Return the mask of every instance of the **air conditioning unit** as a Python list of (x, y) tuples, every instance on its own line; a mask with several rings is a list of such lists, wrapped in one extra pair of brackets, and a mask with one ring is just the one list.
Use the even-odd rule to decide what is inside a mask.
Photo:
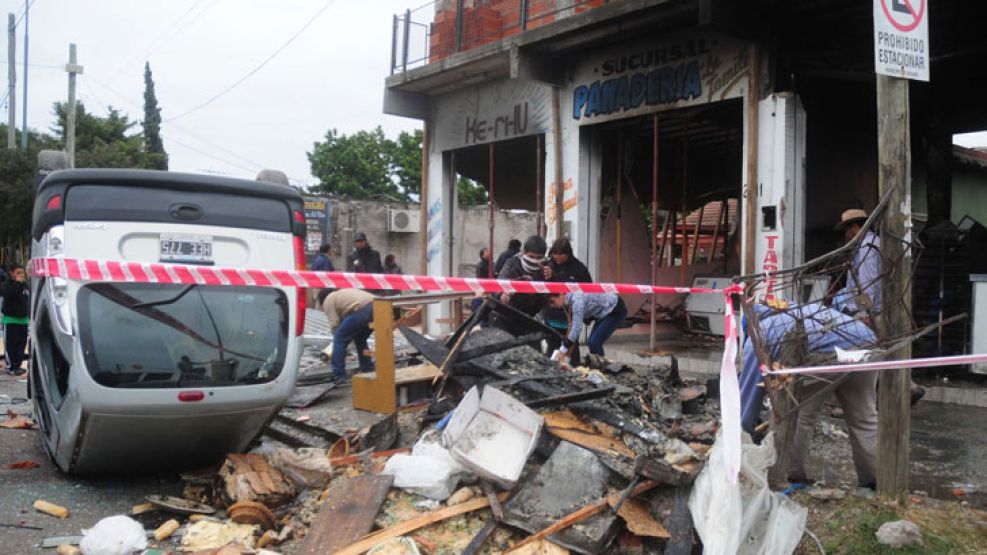
[[(691, 293), (686, 300), (686, 309), (688, 329), (694, 333), (724, 336), (724, 316), (725, 306), (723, 293)], [(697, 288), (722, 289), (733, 284), (731, 276), (703, 275), (694, 276), (692, 287)], [(735, 312), (740, 308), (734, 298)], [(736, 322), (740, 322), (738, 313)]]
[(420, 231), (420, 212), (417, 210), (393, 209), (388, 209), (388, 231), (398, 233), (411, 233)]

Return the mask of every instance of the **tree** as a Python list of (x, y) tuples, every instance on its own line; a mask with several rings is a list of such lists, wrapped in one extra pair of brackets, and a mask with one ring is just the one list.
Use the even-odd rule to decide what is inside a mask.
[(168, 170), (168, 156), (164, 149), (160, 131), (161, 119), (160, 110), (156, 96), (154, 82), (149, 65), (146, 61), (144, 73), (144, 119), (142, 123), (143, 131), (143, 149), (146, 156), (143, 167), (151, 169)]
[[(106, 117), (97, 116), (87, 112), (84, 105), (79, 103), (76, 110), (76, 167), (131, 168), (154, 168), (153, 160), (144, 149), (144, 139), (140, 133), (127, 135), (138, 122), (131, 121), (127, 115), (110, 106)], [(59, 139), (59, 148), (64, 148), (65, 127), (67, 115), (66, 103), (57, 102), (54, 109), (57, 120), (51, 130)]]
[(419, 196), (421, 191), (423, 144), (423, 131), (419, 129), (412, 133), (402, 132), (398, 135), (397, 141), (393, 142), (393, 147), (391, 163), (393, 172), (397, 179), (399, 186), (406, 196)]
[(472, 206), (486, 204), (488, 199), (487, 196), (487, 191), (484, 186), (471, 179), (460, 175), (457, 185), (458, 201), (460, 205)]
[(339, 134), (335, 128), (326, 132), (325, 141), (314, 143), (312, 151), (307, 153), (313, 175), (321, 182), (312, 188), (313, 192), (355, 198), (384, 198), (405, 200), (409, 197), (400, 189), (393, 175), (393, 159), (396, 148), (394, 143), (385, 137), (379, 125), (372, 131), (359, 131), (351, 135)]

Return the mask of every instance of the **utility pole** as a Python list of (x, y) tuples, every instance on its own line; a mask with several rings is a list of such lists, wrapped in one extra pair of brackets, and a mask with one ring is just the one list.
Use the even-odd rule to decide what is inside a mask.
[(69, 74), (68, 95), (68, 101), (66, 123), (66, 133), (65, 144), (69, 168), (75, 168), (75, 135), (76, 113), (76, 74), (83, 74), (83, 66), (77, 64), (76, 53), (76, 45), (72, 42), (69, 46), (69, 62), (65, 67), (65, 71)]
[[(879, 196), (890, 193), (887, 211), (883, 220), (881, 237), (882, 277), (882, 331), (884, 337), (899, 337), (909, 331), (911, 308), (910, 272), (912, 267), (910, 252), (901, 238), (911, 239), (911, 173), (909, 80), (883, 75), (876, 75), (879, 182)], [(908, 493), (910, 429), (910, 370), (883, 372), (878, 393), (879, 426), (877, 484), (879, 493), (899, 498)], [(902, 360), (911, 358), (911, 343), (906, 343), (904, 347), (888, 357)]]
[[(21, 144), (21, 149), (26, 151), (28, 147), (28, 120), (27, 116), (28, 112), (27, 93), (28, 95), (28, 66), (29, 62), (28, 55), (28, 37), (30, 0), (25, 0), (24, 25), (24, 54), (23, 77), (23, 99), (22, 104), (23, 108)], [(10, 58), (10, 63), (14, 64), (14, 59)]]
[(16, 66), (15, 62), (16, 46), (16, 34), (15, 15), (11, 12), (8, 16), (8, 112), (7, 145), (7, 149), (16, 149)]

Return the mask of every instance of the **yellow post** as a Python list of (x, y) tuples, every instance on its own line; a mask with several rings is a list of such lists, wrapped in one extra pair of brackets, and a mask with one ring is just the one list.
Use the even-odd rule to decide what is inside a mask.
[(376, 372), (371, 374), (361, 374), (353, 376), (352, 383), (353, 406), (357, 409), (386, 414), (393, 414), (397, 408), (397, 397), (395, 377), (395, 359), (393, 349), (393, 305), (389, 299), (375, 299), (373, 302)]

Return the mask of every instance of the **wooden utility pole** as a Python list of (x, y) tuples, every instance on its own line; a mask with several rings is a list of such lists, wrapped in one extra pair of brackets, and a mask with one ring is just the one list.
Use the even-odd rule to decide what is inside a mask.
[(15, 62), (16, 56), (16, 27), (14, 13), (8, 14), (8, 114), (7, 149), (16, 149), (16, 66)]
[[(901, 336), (909, 331), (911, 322), (910, 253), (899, 238), (911, 239), (911, 202), (909, 81), (900, 78), (876, 75), (878, 129), (879, 197), (891, 192), (887, 212), (883, 217), (881, 246), (882, 264), (882, 303), (879, 325), (884, 337)], [(910, 371), (889, 371), (881, 374), (878, 397), (879, 429), (877, 484), (879, 493), (891, 496), (901, 496), (908, 492), (910, 429)], [(911, 344), (888, 356), (899, 360), (911, 358)]]
[(76, 45), (73, 43), (69, 45), (69, 63), (65, 65), (65, 70), (69, 75), (67, 116), (66, 121), (66, 135), (65, 142), (69, 169), (75, 167), (75, 143), (76, 105), (76, 75), (83, 73), (83, 67), (77, 64), (76, 53)]

